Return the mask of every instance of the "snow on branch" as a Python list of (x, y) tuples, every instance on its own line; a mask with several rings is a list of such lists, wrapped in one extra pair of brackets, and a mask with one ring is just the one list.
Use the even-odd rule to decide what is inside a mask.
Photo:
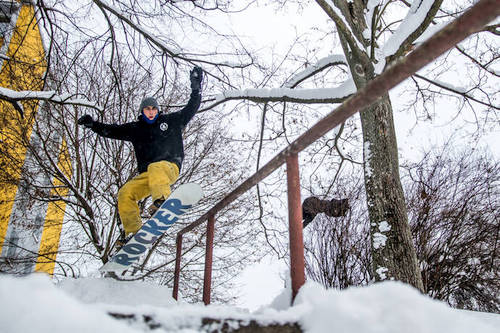
[(101, 111), (104, 109), (95, 103), (92, 102), (85, 99), (78, 98), (74, 98), (73, 99), (74, 95), (68, 94), (58, 94), (54, 91), (15, 91), (4, 87), (0, 87), (0, 99), (13, 103), (14, 106), (22, 115), (23, 111), (22, 106), (19, 102), (23, 100), (42, 100), (62, 105), (67, 104), (88, 107)]
[(349, 79), (338, 87), (334, 88), (297, 89), (285, 88), (261, 89), (248, 89), (242, 90), (226, 91), (216, 97), (215, 102), (201, 111), (210, 109), (218, 105), (231, 100), (249, 100), (257, 103), (274, 102), (288, 102), (310, 104), (333, 103), (340, 103), (357, 91), (353, 79)]
[(383, 47), (383, 53), (385, 57), (397, 56), (402, 53), (424, 32), (431, 22), (432, 19), (442, 3), (442, 0), (414, 0), (406, 16), (400, 24), (397, 30), (389, 38)]
[(284, 88), (293, 88), (308, 78), (313, 76), (318, 73), (331, 66), (338, 65), (347, 65), (347, 61), (344, 55), (331, 55), (321, 59), (313, 65), (308, 67), (304, 70), (300, 72), (295, 75), (284, 84)]

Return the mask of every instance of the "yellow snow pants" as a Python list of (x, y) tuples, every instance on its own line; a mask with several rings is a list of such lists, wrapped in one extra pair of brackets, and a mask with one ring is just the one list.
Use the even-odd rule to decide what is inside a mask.
[(143, 199), (150, 195), (154, 201), (161, 198), (165, 199), (170, 195), (171, 191), (170, 187), (177, 179), (179, 175), (179, 167), (174, 163), (163, 161), (150, 163), (146, 172), (140, 174), (124, 184), (118, 193), (118, 209), (121, 221), (124, 228), (125, 234), (134, 233), (138, 231), (142, 225), (138, 203), (138, 201)]

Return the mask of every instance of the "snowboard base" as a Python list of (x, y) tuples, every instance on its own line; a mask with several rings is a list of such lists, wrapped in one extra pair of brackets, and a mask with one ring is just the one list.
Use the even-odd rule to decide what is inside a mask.
[(203, 192), (200, 185), (193, 183), (179, 185), (172, 193), (152, 217), (148, 219), (134, 236), (104, 265), (98, 270), (102, 272), (113, 272), (118, 274), (124, 272), (132, 266), (147, 250), (152, 248), (153, 244), (185, 213), (202, 198)]

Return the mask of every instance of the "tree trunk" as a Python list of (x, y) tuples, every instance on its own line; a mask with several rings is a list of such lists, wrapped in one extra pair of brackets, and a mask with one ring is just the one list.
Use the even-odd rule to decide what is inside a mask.
[[(423, 284), (409, 225), (404, 195), (400, 179), (396, 134), (394, 129), (393, 112), (390, 98), (387, 93), (374, 103), (360, 112), (363, 136), (364, 152), (364, 164), (365, 186), (370, 223), (372, 246), (372, 274), (376, 281), (389, 280), (399, 280), (410, 284), (423, 292)], [(355, 84), (359, 90), (375, 77), (375, 70), (373, 64), (367, 54), (350, 44), (341, 31), (339, 35)]]
[(372, 270), (376, 281), (395, 279), (406, 282), (423, 291), (423, 284), (408, 220), (405, 199), (400, 180), (397, 144), (394, 127), (392, 106), (388, 95), (385, 95), (376, 102), (361, 112), (361, 120), (363, 133), (365, 186), (369, 213), (372, 244)]

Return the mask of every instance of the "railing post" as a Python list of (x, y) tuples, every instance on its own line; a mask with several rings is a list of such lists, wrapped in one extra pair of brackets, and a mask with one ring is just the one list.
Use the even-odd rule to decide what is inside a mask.
[(204, 274), (203, 297), (203, 301), (205, 305), (211, 304), (210, 303), (211, 284), (212, 270), (213, 249), (214, 231), (215, 219), (214, 215), (210, 215), (208, 219), (207, 227), (206, 246), (205, 269)]
[(178, 298), (179, 283), (180, 275), (180, 265), (182, 253), (182, 234), (178, 234), (176, 240), (176, 258), (174, 276), (173, 297), (176, 301)]
[(292, 295), (292, 304), (300, 288), (305, 282), (305, 268), (302, 220), (302, 214), (300, 192), (300, 182), (299, 173), (298, 154), (294, 153), (286, 157), (287, 174), (288, 194), (289, 226), (290, 252)]

